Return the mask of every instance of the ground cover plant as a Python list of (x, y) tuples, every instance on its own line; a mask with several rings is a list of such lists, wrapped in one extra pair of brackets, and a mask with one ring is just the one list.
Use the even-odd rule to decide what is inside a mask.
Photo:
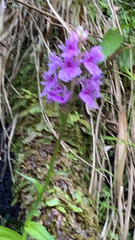
[[(24, 225), (19, 230), (12, 227), (12, 231), (5, 226), (0, 227), (1, 239), (8, 239), (63, 239), (135, 239), (134, 222), (134, 148), (135, 144), (134, 127), (134, 69), (135, 55), (134, 44), (135, 40), (134, 29), (134, 2), (105, 0), (97, 1), (48, 1), (24, 1), (18, 0), (14, 1), (2, 0), (0, 4), (1, 12), (0, 40), (1, 44), (0, 66), (1, 88), (1, 123), (3, 130), (1, 141), (1, 155), (4, 166), (1, 173), (1, 181), (3, 180), (6, 167), (8, 163), (12, 179), (14, 199), (12, 205), (19, 201), (21, 206)], [(16, 158), (11, 160), (10, 151), (14, 152)], [(63, 119), (63, 113), (69, 109), (69, 114)], [(60, 130), (64, 123), (64, 129), (61, 137)]]

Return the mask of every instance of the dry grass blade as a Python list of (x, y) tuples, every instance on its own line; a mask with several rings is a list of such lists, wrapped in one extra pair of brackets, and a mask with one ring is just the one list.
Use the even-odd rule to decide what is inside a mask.
[(5, 4), (4, 0), (1, 0), (0, 7), (0, 36), (3, 32), (3, 28), (4, 16)]
[(116, 169), (116, 193), (117, 199), (119, 199), (119, 195), (121, 186), (123, 186), (123, 177), (125, 162), (127, 154), (127, 121), (125, 107), (123, 106), (122, 105), (120, 110), (119, 108), (119, 121), (118, 138), (121, 139), (117, 142), (116, 149), (116, 155), (115, 159)]
[(0, 118), (2, 127), (5, 133), (7, 138), (9, 138), (9, 136), (6, 129), (5, 124), (5, 116), (2, 105), (2, 86), (3, 78), (2, 80), (3, 76), (3, 73), (4, 75), (3, 70), (3, 65), (2, 58), (0, 55), (0, 96), (1, 94), (0, 101)]
[(18, 118), (17, 113), (13, 120), (10, 132), (10, 134), (8, 142), (8, 161), (11, 174), (12, 180), (14, 183), (14, 178), (12, 168), (10, 157), (10, 153), (11, 147), (12, 139), (14, 135), (15, 128), (17, 123), (17, 116)]
[(106, 240), (107, 235), (106, 232), (107, 234), (107, 229), (109, 218), (109, 208), (107, 208), (107, 213), (106, 220), (101, 233), (101, 238), (104, 240)]
[(127, 122), (126, 111), (126, 107), (122, 105), (122, 99), (120, 81), (120, 77), (118, 73), (118, 65), (115, 60), (114, 63), (114, 75), (116, 90), (116, 97), (118, 109), (118, 138), (121, 139), (117, 142), (116, 146), (115, 163), (115, 168), (116, 186), (116, 193), (117, 203), (118, 205), (119, 194), (121, 186), (123, 186), (123, 176), (125, 163), (127, 148)]
[(121, 235), (122, 237), (124, 226), (123, 211), (123, 196), (124, 192), (123, 191), (123, 186), (120, 185), (119, 194), (118, 203), (118, 207), (119, 213), (118, 211), (119, 215), (119, 217), (120, 227)]
[(49, 0), (46, 0), (50, 8), (54, 14), (61, 23), (65, 28), (67, 31), (68, 32), (70, 33), (70, 29), (67, 24), (60, 16), (57, 12), (53, 7)]
[(92, 113), (90, 117), (90, 118), (92, 130), (93, 144), (93, 167), (92, 171), (90, 184), (89, 189), (89, 194), (92, 194), (93, 192), (95, 182), (96, 184), (95, 177), (95, 173), (96, 159), (96, 140), (94, 130), (94, 126), (93, 122)]
[(110, 239), (111, 240), (113, 240), (113, 237), (115, 233), (117, 228), (118, 228), (118, 214), (117, 216), (113, 218), (113, 232), (112, 230), (113, 233)]
[(6, 48), (3, 48), (2, 64), (1, 69), (1, 90), (3, 94), (6, 105), (10, 114), (12, 119), (13, 119), (12, 112), (11, 108), (9, 103), (8, 96), (5, 86), (5, 71), (7, 62), (7, 58), (8, 52)]
[(134, 166), (132, 162), (132, 159), (130, 159), (130, 163), (129, 176), (128, 192), (128, 198), (126, 211), (124, 225), (122, 237), (123, 240), (126, 240), (127, 238), (127, 237), (129, 230), (129, 224), (131, 213), (132, 200), (133, 194), (133, 181), (134, 177), (133, 177), (135, 170)]
[(134, 228), (133, 239), (134, 240), (135, 240), (135, 230)]
[(7, 31), (0, 36), (0, 42), (2, 42), (10, 33), (15, 26), (19, 13), (20, 12), (16, 12), (16, 13), (12, 22), (10, 25), (10, 26)]
[(32, 9), (40, 13), (41, 14), (42, 14), (48, 17), (52, 17), (51, 18), (56, 20), (58, 18), (53, 15), (40, 9), (33, 5), (31, 5), (26, 2), (20, 0), (16, 0), (16, 2), (21, 4), (27, 7), (28, 8)]
[(107, 237), (112, 226), (113, 221), (114, 217), (114, 212), (113, 209), (108, 223), (108, 225), (106, 230), (106, 234), (104, 238), (103, 239), (105, 240)]

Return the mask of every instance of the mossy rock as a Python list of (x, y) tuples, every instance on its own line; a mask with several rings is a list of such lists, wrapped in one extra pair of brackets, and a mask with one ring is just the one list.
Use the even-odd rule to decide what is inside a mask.
[[(46, 192), (43, 197), (42, 202), (39, 207), (35, 215), (34, 220), (39, 222), (44, 225), (51, 234), (58, 240), (63, 239), (76, 239), (74, 240), (82, 239), (91, 240), (97, 239), (99, 228), (98, 222), (95, 209), (94, 201), (88, 195), (88, 182), (86, 182), (85, 170), (82, 168), (82, 164), (78, 161), (73, 161), (67, 158), (66, 154), (61, 151), (58, 156), (56, 160), (52, 178), (51, 182)], [(20, 165), (20, 169), (21, 173), (26, 174), (35, 178), (43, 184), (45, 178), (47, 173), (51, 155), (48, 150), (48, 146), (44, 144), (44, 146), (42, 145), (40, 149), (38, 145), (35, 140), (27, 146), (25, 148), (25, 155)], [(16, 174), (16, 184), (14, 184), (14, 192), (16, 201), (20, 201), (22, 210), (27, 215), (37, 197), (38, 192), (35, 186), (27, 180), (20, 176)], [(31, 150), (31, 154), (29, 157), (29, 147)]]

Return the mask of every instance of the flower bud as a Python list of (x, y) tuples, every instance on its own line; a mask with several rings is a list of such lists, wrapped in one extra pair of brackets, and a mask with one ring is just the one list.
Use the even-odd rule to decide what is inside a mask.
[(79, 25), (76, 29), (76, 32), (81, 42), (85, 42), (88, 37), (88, 31), (83, 29), (83, 27)]

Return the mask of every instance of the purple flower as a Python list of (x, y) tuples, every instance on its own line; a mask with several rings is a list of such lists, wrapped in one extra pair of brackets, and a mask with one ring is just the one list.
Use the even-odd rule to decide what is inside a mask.
[(61, 58), (58, 57), (55, 52), (54, 52), (50, 55), (49, 60), (54, 63), (55, 61), (55, 64), (58, 64), (62, 61)]
[(64, 103), (68, 102), (68, 100), (69, 100), (72, 93), (72, 92), (67, 90), (66, 86), (64, 86), (64, 90), (62, 87), (61, 91), (58, 92), (57, 89), (54, 89), (49, 92), (48, 97), (50, 99), (59, 103), (65, 104)]
[(82, 71), (81, 70), (79, 66), (82, 61), (81, 60), (73, 61), (73, 58), (65, 57), (65, 61), (61, 66), (62, 69), (60, 70), (59, 71), (58, 77), (62, 80), (66, 82), (67, 82), (80, 75)]
[(69, 38), (73, 43), (76, 42), (78, 43), (79, 42), (79, 38), (76, 32), (74, 31), (73, 30), (70, 34), (70, 38)]
[(99, 86), (103, 84), (103, 82), (101, 80), (103, 77), (102, 73), (101, 75), (95, 75), (91, 77), (90, 81), (93, 82), (95, 82), (98, 86), (99, 84)]
[(74, 41), (76, 42), (72, 42), (72, 41), (67, 39), (66, 42), (66, 46), (60, 45), (57, 46), (64, 52), (60, 55), (65, 58), (65, 57), (69, 57), (70, 55), (70, 57), (77, 56), (80, 52), (80, 50), (78, 48), (78, 42)]
[(93, 108), (98, 108), (94, 100), (95, 98), (99, 98), (101, 97), (99, 87), (97, 83), (90, 79), (85, 79), (85, 80), (81, 82), (82, 88), (81, 92), (79, 93), (79, 97), (88, 105), (90, 109)]
[(48, 90), (51, 89), (51, 86), (52, 88), (57, 80), (56, 78), (52, 77), (49, 73), (44, 71), (44, 74), (42, 75), (45, 80), (46, 81), (42, 81), (41, 84), (46, 87), (44, 88), (43, 92), (39, 95), (42, 97), (46, 95)]
[(49, 60), (52, 62), (48, 64), (49, 68), (49, 71), (48, 71), (50, 75), (54, 73), (56, 70), (57, 69), (61, 66), (60, 65), (62, 62), (61, 58), (59, 58), (54, 52), (50, 55)]
[(87, 52), (84, 57), (84, 65), (87, 70), (93, 75), (101, 75), (102, 73), (102, 72), (96, 64), (99, 62), (104, 60), (104, 56), (101, 51), (101, 46), (94, 46), (96, 47), (92, 47), (90, 51), (91, 52)]
[[(47, 89), (45, 87), (40, 95), (40, 97), (43, 97), (47, 95)], [(42, 83), (41, 82), (41, 84), (42, 84)]]
[(43, 76), (45, 80), (46, 78), (46, 82), (41, 82), (41, 84), (45, 86), (42, 93), (39, 95), (42, 97), (47, 96), (47, 100), (50, 104), (51, 103), (54, 101), (61, 103), (66, 103), (69, 99), (72, 93), (67, 90), (66, 86), (65, 85), (63, 90), (62, 86), (58, 83), (58, 81), (54, 80), (56, 79), (49, 75), (45, 71)]
[(58, 45), (58, 47), (64, 52), (60, 55), (65, 58), (66, 57), (70, 57), (77, 56), (80, 52), (79, 47), (78, 49), (78, 45), (79, 39), (77, 33), (74, 31), (72, 31), (70, 35), (69, 39), (66, 40), (65, 46), (63, 45)]
[[(45, 85), (49, 83), (51, 83), (55, 81), (55, 78), (54, 78), (49, 74), (49, 72), (46, 72), (44, 71), (43, 73), (45, 73), (42, 76), (45, 80), (44, 82), (41, 82), (42, 85)], [(46, 82), (45, 82), (46, 81)]]
[(58, 83), (58, 81), (56, 72), (53, 73), (54, 77), (48, 72), (44, 72), (46, 71), (42, 72), (45, 74), (42, 75), (45, 81), (42, 81), (41, 83), (44, 87), (45, 85), (43, 92), (39, 95), (42, 97), (46, 95), (50, 89), (54, 87), (56, 83), (57, 85)]
[[(95, 99), (101, 97), (100, 92), (99, 86), (102, 85), (102, 72), (97, 65), (99, 62), (104, 60), (104, 57), (101, 51), (101, 46), (96, 46), (92, 48), (89, 52), (81, 52), (79, 48), (80, 42), (84, 43), (88, 37), (88, 31), (79, 26), (76, 30), (71, 32), (69, 39), (66, 40), (65, 45), (57, 45), (62, 51), (61, 58), (57, 56), (53, 51), (49, 58), (50, 62), (48, 64), (49, 68), (48, 72), (44, 72), (43, 76), (44, 80), (40, 83), (44, 86), (44, 88), (40, 96), (46, 96), (49, 103), (51, 103), (54, 101), (64, 104), (69, 100), (73, 92), (74, 91), (69, 91), (62, 81), (66, 82), (73, 81), (73, 84), (69, 85), (72, 89), (73, 86), (81, 84), (82, 88), (78, 96), (91, 108), (97, 108), (97, 103), (96, 105)], [(90, 79), (84, 78), (84, 74), (86, 76), (91, 74), (92, 76)], [(80, 67), (82, 63), (86, 69), (82, 65), (83, 69), (83, 75)], [(80, 73), (82, 75), (79, 77)], [(75, 78), (80, 77), (77, 79)]]

